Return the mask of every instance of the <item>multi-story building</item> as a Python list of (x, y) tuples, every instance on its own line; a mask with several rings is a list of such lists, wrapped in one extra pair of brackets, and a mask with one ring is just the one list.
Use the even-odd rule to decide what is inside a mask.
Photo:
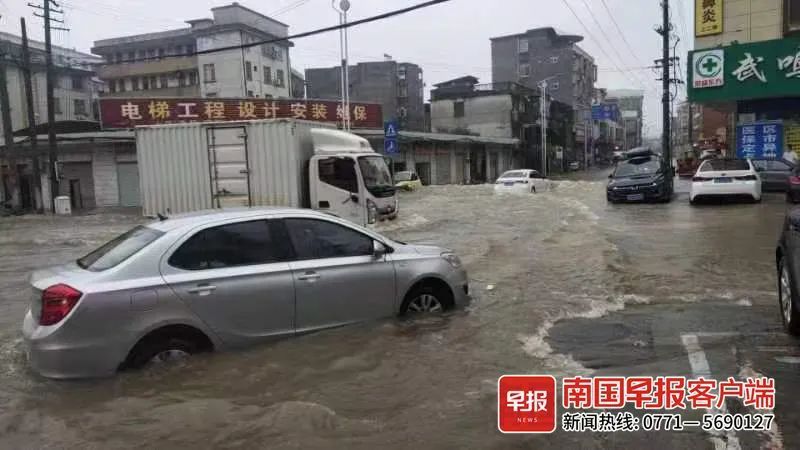
[[(422, 131), (425, 127), (424, 94), (423, 72), (419, 65), (388, 60), (384, 61), (359, 63), (348, 68), (349, 72), (350, 95), (351, 101), (373, 102), (381, 104), (385, 120), (397, 119), (403, 130)], [(313, 68), (305, 70), (307, 94), (308, 98), (329, 100), (341, 98), (342, 85), (341, 78), (341, 67)]]
[(718, 0), (714, 2), (697, 1), (696, 6), (702, 13), (698, 15), (695, 31), (694, 51), (689, 53), (689, 80), (687, 84), (688, 96), (699, 116), (697, 121), (700, 128), (697, 138), (725, 141), (733, 154), (743, 157), (765, 156), (779, 158), (790, 152), (800, 153), (800, 93), (797, 88), (798, 68), (800, 64), (800, 0)]
[(606, 101), (615, 101), (618, 105), (620, 111), (623, 130), (624, 134), (623, 139), (623, 148), (626, 150), (643, 145), (643, 114), (644, 92), (640, 90), (630, 89), (619, 89), (607, 91)]
[[(53, 57), (55, 77), (54, 102), (56, 121), (73, 120), (97, 120), (96, 100), (99, 94), (100, 86), (91, 66), (102, 61), (98, 57), (62, 47), (53, 46)], [(22, 41), (20, 37), (7, 33), (0, 33), (0, 54), (4, 54), (15, 64), (7, 64), (7, 85), (11, 115), (11, 129), (18, 130), (29, 127), (28, 118), (28, 108), (22, 68)], [(47, 114), (46, 78), (44, 42), (29, 40), (31, 58), (34, 118), (37, 124), (47, 123)], [(3, 127), (0, 127), (0, 140), (3, 133)]]
[(574, 147), (582, 149), (590, 137), (591, 119), (591, 106), (594, 95), (594, 84), (597, 79), (597, 68), (592, 57), (576, 44), (584, 40), (582, 36), (561, 33), (550, 26), (529, 30), (524, 33), (491, 38), (492, 56), (492, 83), (515, 82), (532, 89), (539, 89), (543, 81), (547, 81), (547, 94), (557, 101), (571, 106), (574, 111)]
[[(287, 98), (291, 96), (291, 70), (289, 50), (292, 45), (288, 40), (242, 48), (238, 46), (287, 37), (289, 26), (236, 3), (211, 9), (212, 17), (187, 21), (189, 27), (173, 30), (95, 41), (92, 52), (103, 57), (106, 63), (98, 68), (98, 75), (108, 86), (107, 95), (114, 97), (238, 97)], [(228, 50), (212, 51), (224, 48)]]

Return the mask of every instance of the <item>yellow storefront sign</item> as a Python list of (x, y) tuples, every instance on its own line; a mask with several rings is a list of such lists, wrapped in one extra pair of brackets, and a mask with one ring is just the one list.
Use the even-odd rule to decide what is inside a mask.
[(719, 34), (723, 32), (723, 0), (695, 0), (695, 36), (698, 37)]

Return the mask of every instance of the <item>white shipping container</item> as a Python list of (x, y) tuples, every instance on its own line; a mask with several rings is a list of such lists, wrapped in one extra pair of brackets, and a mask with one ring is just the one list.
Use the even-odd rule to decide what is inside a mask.
[(228, 123), (192, 123), (137, 127), (136, 134), (143, 212), (147, 216), (154, 216), (160, 213), (173, 214), (215, 208), (243, 206), (272, 206), (309, 207), (307, 163), (314, 153), (310, 130), (314, 128), (335, 129), (335, 125), (315, 122), (279, 119)]

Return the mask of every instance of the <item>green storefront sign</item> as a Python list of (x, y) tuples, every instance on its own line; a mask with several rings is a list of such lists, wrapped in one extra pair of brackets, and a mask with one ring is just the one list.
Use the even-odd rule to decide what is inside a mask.
[(717, 48), (698, 50), (689, 53), (689, 62), (687, 87), (689, 100), (698, 103), (781, 97), (800, 97), (800, 39), (781, 39), (754, 43), (738, 44)]

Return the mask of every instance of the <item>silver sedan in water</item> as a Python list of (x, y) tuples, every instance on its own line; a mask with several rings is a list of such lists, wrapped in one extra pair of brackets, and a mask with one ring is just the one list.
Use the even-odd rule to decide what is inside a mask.
[(438, 313), (468, 302), (468, 276), (456, 254), (434, 246), (406, 245), (332, 216), (308, 210), (284, 209), (249, 209), (184, 215), (136, 227), (75, 262), (32, 274), (32, 304), (24, 319), (23, 332), (30, 364), (41, 375), (54, 378), (75, 378), (105, 376), (125, 368), (133, 368), (201, 352), (239, 347), (274, 338), (406, 313)]

